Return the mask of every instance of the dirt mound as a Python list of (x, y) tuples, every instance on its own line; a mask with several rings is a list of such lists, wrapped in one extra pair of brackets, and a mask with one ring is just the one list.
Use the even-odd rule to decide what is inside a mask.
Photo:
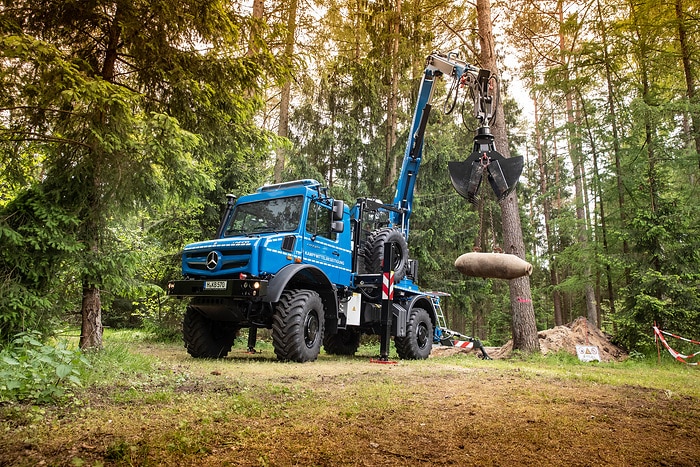
[(455, 347), (443, 345), (433, 345), (430, 356), (431, 358), (436, 357), (446, 357), (458, 354), (472, 354), (476, 356), (480, 357), (481, 352), (473, 348), (469, 349), (459, 347)]
[[(576, 345), (597, 346), (601, 361), (607, 362), (624, 360), (627, 356), (626, 352), (612, 343), (607, 335), (591, 324), (583, 317), (579, 317), (571, 323), (538, 332), (538, 337), (541, 351), (543, 355), (564, 351), (576, 356)], [(503, 347), (494, 349), (488, 354), (493, 358), (506, 358), (512, 353), (512, 341), (508, 341)]]
[[(564, 351), (576, 356), (576, 345), (597, 346), (601, 361), (607, 362), (624, 360), (627, 356), (625, 351), (611, 343), (608, 336), (591, 324), (585, 318), (579, 317), (571, 323), (538, 332), (538, 337), (541, 351), (543, 355)], [(508, 358), (512, 352), (512, 340), (501, 347), (486, 347), (486, 351), (492, 359)], [(472, 353), (469, 351), (447, 347), (439, 347), (434, 349), (432, 356), (446, 356), (458, 353)]]

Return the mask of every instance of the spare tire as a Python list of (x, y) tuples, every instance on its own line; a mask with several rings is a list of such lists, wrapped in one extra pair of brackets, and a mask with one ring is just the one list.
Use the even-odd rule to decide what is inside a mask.
[(374, 231), (368, 238), (363, 250), (362, 255), (364, 263), (364, 268), (367, 273), (374, 274), (383, 273), (383, 266), (384, 246), (387, 242), (391, 243), (393, 252), (393, 260), (392, 269), (394, 272), (394, 282), (398, 284), (406, 275), (408, 263), (408, 246), (406, 240), (400, 230), (392, 228), (386, 227)]

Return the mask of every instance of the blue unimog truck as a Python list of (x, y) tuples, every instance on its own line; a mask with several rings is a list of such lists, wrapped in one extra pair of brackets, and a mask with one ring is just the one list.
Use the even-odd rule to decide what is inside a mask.
[[(488, 72), (473, 67), (451, 55), (432, 54), (428, 58), (393, 204), (367, 198), (358, 199), (354, 207), (332, 198), (318, 181), (307, 179), (265, 186), (236, 200), (231, 194), (215, 239), (188, 244), (182, 254), (183, 279), (169, 282), (168, 295), (190, 299), (183, 323), (183, 333), (186, 349), (192, 357), (217, 358), (228, 355), (239, 329), (249, 328), (249, 348), (254, 349), (257, 328), (271, 329), (275, 353), (280, 360), (300, 362), (315, 361), (322, 346), (329, 354), (352, 355), (358, 350), (361, 334), (393, 335), (398, 356), (403, 359), (424, 359), (430, 355), (435, 328), (440, 326), (436, 295), (421, 292), (417, 285), (417, 263), (409, 257), (407, 242), (415, 183), (422, 157), (423, 138), (436, 78), (444, 74), (463, 85), (471, 82), (477, 116), (482, 122), (471, 156), (451, 174), (456, 188), (465, 196), (476, 192), (486, 157), (490, 162), (489, 181), (500, 196), (512, 190), (520, 170), (508, 168), (507, 161), (495, 151), (488, 127), (490, 103)], [(383, 272), (385, 253), (392, 259), (393, 293), (388, 295)], [(386, 320), (387, 306), (391, 316)]]

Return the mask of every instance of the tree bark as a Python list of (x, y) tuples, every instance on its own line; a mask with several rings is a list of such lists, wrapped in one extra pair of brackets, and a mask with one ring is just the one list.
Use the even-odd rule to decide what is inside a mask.
[[(101, 318), (101, 298), (99, 285), (86, 273), (82, 279), (81, 330), (79, 345), (80, 349), (100, 349), (102, 345), (102, 338), (103, 328)], [(82, 228), (82, 239), (88, 247), (88, 253), (98, 257), (100, 252), (100, 243), (101, 232), (99, 219), (102, 215), (101, 192), (102, 181), (100, 175), (100, 166), (99, 155), (96, 151), (92, 151), (91, 156), (94, 160), (88, 203), (89, 208), (84, 217)], [(121, 35), (121, 26), (122, 6), (117, 2), (115, 13), (109, 28), (109, 36), (102, 68), (100, 72), (102, 79), (109, 82), (114, 82), (115, 73)], [(94, 118), (101, 124), (105, 124), (106, 113), (97, 111)]]
[[(626, 224), (627, 220), (624, 185), (622, 180), (621, 153), (618, 124), (614, 96), (613, 73), (611, 66), (611, 60), (609, 56), (607, 33), (602, 8), (599, 0), (597, 0), (597, 7), (598, 18), (600, 25), (600, 35), (602, 43), (603, 57), (603, 65), (605, 70), (607, 93), (606, 99), (610, 118), (612, 133), (612, 142), (615, 170), (615, 175), (617, 190), (620, 221), (623, 228)], [(622, 243), (622, 249), (623, 255), (627, 256), (630, 250), (627, 238), (624, 236)], [(613, 294), (610, 293), (611, 314), (614, 314), (615, 307)], [(625, 281), (629, 282), (630, 271), (629, 267), (625, 267)]]
[[(529, 275), (509, 281), (512, 316), (513, 349), (522, 351), (527, 353), (538, 352), (540, 348), (538, 338), (534, 310), (531, 295)], [(504, 252), (518, 255), (525, 260), (525, 249), (516, 193), (514, 189), (501, 204), (502, 216)], [(477, 16), (480, 45), (480, 57), (482, 66), (496, 74), (498, 70), (495, 51), (495, 43), (492, 30), (491, 9), (491, 0), (477, 0)], [(505, 157), (510, 157), (510, 153), (503, 109), (502, 100), (499, 99), (496, 111), (496, 118), (492, 131), (501, 154)]]
[(682, 0), (675, 0), (675, 10), (678, 27), (678, 40), (680, 45), (681, 57), (686, 83), (686, 91), (691, 107), (690, 115), (691, 123), (692, 136), (695, 146), (696, 153), (698, 154), (698, 167), (700, 167), (700, 116), (693, 106), (696, 102), (696, 97), (695, 80), (692, 72), (691, 59), (691, 55), (684, 18), (685, 14)]
[(258, 51), (258, 42), (260, 39), (260, 23), (262, 22), (264, 14), (264, 0), (253, 0), (252, 15), (253, 20), (250, 33), (248, 47), (246, 54), (246, 56), (254, 56)]
[(539, 126), (538, 99), (534, 98), (534, 118), (537, 159), (540, 177), (540, 190), (543, 201), (543, 213), (545, 228), (545, 235), (547, 243), (547, 252), (549, 260), (550, 280), (550, 285), (554, 288), (552, 293), (554, 312), (554, 322), (556, 326), (563, 325), (560, 292), (555, 288), (558, 284), (558, 278), (557, 265), (554, 257), (553, 240), (550, 227), (551, 207), (550, 197), (548, 193), (547, 172), (543, 154)]
[(102, 342), (103, 328), (101, 318), (101, 304), (100, 289), (93, 284), (84, 281), (83, 285), (82, 302), (81, 308), (82, 312), (81, 332), (79, 345), (81, 349), (85, 350), (90, 349), (98, 349), (102, 348)]
[[(583, 97), (579, 91), (579, 99), (582, 105), (582, 109), (593, 161), (593, 176), (594, 182), (593, 186), (594, 196), (598, 206), (598, 210), (600, 214), (600, 225), (603, 250), (606, 255), (610, 255), (607, 238), (607, 226), (605, 212), (605, 207), (599, 181), (600, 179), (600, 173), (598, 161), (598, 152), (593, 133), (584, 101)], [(615, 315), (615, 305), (614, 300), (615, 296), (611, 278), (612, 272), (610, 264), (606, 264), (607, 286), (611, 316)], [(600, 327), (601, 314), (600, 307), (599, 292), (595, 295), (597, 300), (595, 305), (598, 312), (596, 324)], [(599, 274), (595, 284), (599, 285)], [(600, 289), (597, 285), (596, 289)]]
[[(654, 132), (655, 122), (652, 121), (652, 117), (645, 113), (644, 117), (645, 139), (644, 148), (646, 149), (648, 165), (647, 176), (650, 203), (649, 210), (652, 214), (658, 212), (660, 194), (659, 185), (659, 178), (657, 164), (655, 133)], [(634, 2), (630, 0), (630, 7), (631, 17), (637, 42), (637, 47), (636, 54), (638, 58), (638, 62), (642, 91), (642, 97), (645, 104), (652, 108), (654, 104), (650, 88), (648, 57), (650, 45), (646, 36), (641, 30)], [(654, 270), (659, 271), (661, 270), (660, 260), (658, 255), (654, 255), (652, 259)]]
[(393, 155), (393, 150), (397, 140), (396, 132), (397, 126), (398, 90), (399, 70), (400, 66), (398, 57), (400, 37), (401, 0), (396, 0), (396, 5), (392, 15), (392, 19), (390, 27), (389, 58), (388, 56), (390, 71), (390, 93), (387, 108), (387, 125), (385, 141), (385, 152), (387, 164), (385, 183), (388, 187), (396, 179), (397, 175), (397, 158)]
[[(284, 55), (289, 65), (293, 62), (297, 16), (298, 0), (291, 0), (288, 7), (287, 29), (286, 34)], [(278, 133), (280, 137), (287, 138), (289, 133), (289, 112), (291, 88), (291, 78), (284, 82), (281, 92), (280, 103)], [(286, 161), (286, 149), (282, 147), (276, 149), (276, 159), (273, 174), (275, 183), (281, 183)]]
[[(559, 1), (557, 5), (557, 11), (560, 23), (559, 44), (562, 65), (565, 71), (565, 81), (566, 87), (565, 98), (568, 129), (568, 147), (573, 169), (575, 196), (575, 206), (578, 225), (578, 242), (588, 257), (588, 246), (586, 196), (584, 184), (585, 176), (580, 139), (577, 122), (574, 112), (574, 99), (568, 84), (570, 80), (568, 66), (568, 61), (565, 55), (568, 46), (562, 29), (564, 25), (563, 2)], [(586, 260), (581, 274), (584, 285), (584, 295), (588, 321), (597, 326), (597, 314), (596, 301), (591, 270), (590, 261)]]

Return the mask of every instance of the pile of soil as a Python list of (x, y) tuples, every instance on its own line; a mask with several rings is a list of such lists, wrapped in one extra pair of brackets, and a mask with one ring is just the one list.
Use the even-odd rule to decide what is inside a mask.
[[(538, 338), (542, 355), (564, 351), (576, 356), (576, 345), (594, 346), (598, 348), (599, 355), (602, 362), (621, 361), (628, 357), (626, 352), (612, 343), (607, 335), (591, 324), (583, 317), (579, 317), (571, 323), (538, 332)], [(487, 354), (494, 359), (507, 358), (512, 354), (512, 340), (501, 347), (486, 347)], [(430, 356), (446, 356), (461, 353), (479, 353), (470, 350), (441, 346), (435, 346)]]

